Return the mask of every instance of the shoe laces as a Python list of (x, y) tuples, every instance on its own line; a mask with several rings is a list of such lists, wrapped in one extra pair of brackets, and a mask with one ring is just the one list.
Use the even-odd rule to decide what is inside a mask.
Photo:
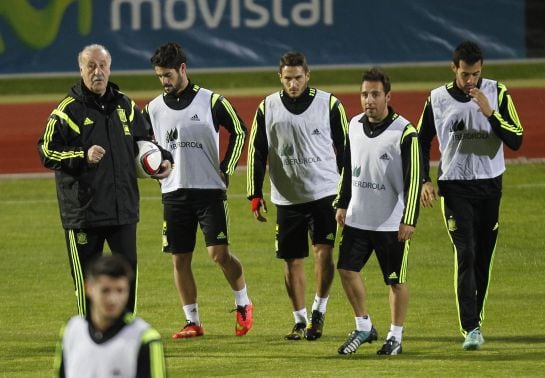
[(360, 339), (361, 332), (355, 331), (354, 331), (349, 334), (349, 337), (347, 341), (341, 346), (340, 350), (341, 350), (346, 353), (351, 353), (355, 352), (357, 348), (361, 345), (361, 337)]
[(195, 323), (190, 321), (191, 320), (186, 320), (186, 324), (185, 325), (182, 329), (183, 329), (193, 326), (199, 326)]
[(316, 326), (322, 324), (323, 320), (323, 314), (317, 310), (313, 310), (315, 311), (312, 311), (311, 320), (311, 324), (312, 326)]
[(241, 316), (243, 321), (246, 321), (246, 315), (247, 315), (246, 311), (247, 305), (243, 306), (239, 305), (236, 305), (238, 306), (230, 311), (231, 313), (237, 311), (240, 316)]
[(386, 340), (385, 344), (390, 345), (388, 346), (393, 347), (397, 344), (398, 344), (397, 340), (396, 340), (395, 336), (392, 336)]
[(361, 342), (365, 335), (365, 332), (363, 331), (353, 331), (350, 335), (349, 339), (347, 340), (346, 344), (350, 344), (356, 342), (359, 344), (357, 345), (361, 344)]

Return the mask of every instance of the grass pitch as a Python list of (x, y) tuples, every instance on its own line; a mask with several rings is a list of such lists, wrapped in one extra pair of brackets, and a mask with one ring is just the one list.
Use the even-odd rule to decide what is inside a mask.
[[(268, 223), (262, 224), (254, 220), (245, 197), (245, 173), (239, 172), (232, 178), (229, 193), (232, 251), (243, 262), (250, 295), (255, 305), (255, 326), (245, 337), (234, 337), (233, 296), (220, 271), (209, 259), (200, 235), (194, 259), (194, 269), (199, 290), (199, 307), (205, 330), (205, 337), (188, 340), (171, 340), (169, 335), (183, 325), (184, 319), (173, 283), (170, 257), (160, 252), (162, 213), (158, 186), (153, 180), (141, 180), (141, 221), (139, 225), (139, 315), (151, 323), (163, 336), (167, 365), (170, 376), (383, 376), (543, 376), (545, 349), (545, 285), (542, 275), (545, 270), (543, 227), (545, 202), (545, 164), (509, 165), (504, 178), (504, 195), (500, 219), (500, 233), (483, 329), (486, 342), (481, 351), (467, 352), (462, 350), (453, 289), (453, 254), (441, 219), (439, 206), (422, 210), (409, 258), (409, 284), (411, 296), (403, 343), (403, 355), (387, 358), (375, 354), (389, 327), (387, 288), (383, 283), (375, 258), (363, 270), (368, 290), (368, 303), (373, 321), (379, 332), (379, 343), (363, 345), (353, 356), (339, 356), (336, 351), (354, 327), (353, 315), (341, 287), (339, 277), (335, 278), (330, 298), (323, 337), (315, 342), (286, 342), (282, 336), (291, 329), (293, 321), (282, 277), (283, 264), (274, 257), (274, 205), (269, 206)], [(59, 328), (76, 310), (63, 234), (60, 224), (53, 178), (0, 180), (0, 257), (0, 291), (3, 295), (0, 310), (0, 377), (51, 377), (54, 350)], [(307, 304), (310, 308), (313, 295), (310, 258), (307, 262), (308, 291)]]

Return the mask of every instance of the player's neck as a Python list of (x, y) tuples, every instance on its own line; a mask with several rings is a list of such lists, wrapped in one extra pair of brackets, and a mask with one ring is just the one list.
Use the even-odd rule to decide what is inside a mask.
[(115, 319), (112, 319), (108, 317), (103, 317), (98, 314), (91, 312), (91, 316), (90, 318), (94, 329), (103, 333), (105, 332), (112, 327), (115, 323)]

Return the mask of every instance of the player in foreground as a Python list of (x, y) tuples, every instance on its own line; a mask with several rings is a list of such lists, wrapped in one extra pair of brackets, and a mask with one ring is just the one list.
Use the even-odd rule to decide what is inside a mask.
[[(287, 52), (280, 60), (278, 75), (284, 90), (266, 96), (257, 109), (250, 137), (248, 151), (247, 196), (251, 201), (253, 214), (258, 221), (266, 221), (261, 212), (266, 210), (262, 189), (267, 161), (271, 183), (271, 200), (277, 207), (276, 246), (276, 257), (285, 261), (285, 285), (292, 305), (295, 324), (290, 333), (284, 337), (288, 340), (317, 340), (322, 335), (327, 303), (334, 272), (332, 253), (336, 233), (335, 214), (332, 205), (337, 189), (343, 154), (347, 122), (344, 109), (340, 101), (331, 94), (308, 86), (310, 73), (305, 56), (299, 52)], [(314, 258), (314, 275), (316, 291), (309, 323), (305, 301), (306, 280), (303, 260), (309, 255), (308, 244), (309, 233), (311, 238)]]
[[(37, 147), (44, 167), (54, 170), (62, 225), (64, 229), (68, 254), (77, 300), (78, 314), (85, 315), (87, 306), (83, 282), (88, 263), (101, 255), (106, 240), (113, 254), (121, 254), (128, 260), (133, 270), (137, 272), (136, 226), (139, 219), (139, 195), (135, 164), (136, 140), (151, 140), (151, 129), (134, 102), (119, 90), (109, 79), (112, 58), (105, 46), (94, 44), (85, 47), (78, 55), (81, 80), (72, 87), (67, 95), (51, 113)], [(132, 283), (128, 307), (131, 312), (136, 312), (136, 279)], [(170, 157), (165, 152), (162, 170), (157, 177), (166, 177), (170, 171)]]
[(416, 129), (409, 121), (398, 114), (388, 105), (391, 97), (389, 77), (380, 69), (374, 68), (363, 73), (361, 88), (361, 103), (363, 112), (350, 120), (341, 186), (336, 203), (336, 220), (343, 228), (337, 267), (347, 297), (354, 311), (356, 327), (347, 340), (338, 350), (338, 354), (352, 354), (364, 343), (370, 343), (378, 338), (366, 305), (366, 290), (360, 273), (374, 250), (385, 282), (390, 288), (389, 293), (391, 325), (384, 344), (376, 353), (380, 355), (395, 355), (402, 352), (403, 327), (407, 311), (409, 296), (406, 280), (410, 240), (414, 232), (419, 212), (419, 198), (422, 178), (421, 173), (422, 162)]
[(505, 169), (503, 144), (516, 151), (522, 145), (523, 129), (506, 86), (494, 80), (482, 78), (483, 57), (480, 47), (474, 42), (467, 41), (460, 44), (454, 51), (451, 67), (455, 77), (453, 82), (432, 90), (427, 100), (418, 127), (423, 154), (425, 182), (422, 189), (421, 202), (424, 207), (431, 207), (438, 194), (431, 182), (429, 174), (429, 152), (432, 139), (437, 135), (441, 156), (438, 174), (438, 185), (444, 219), (454, 250), (456, 279), (455, 290), (461, 331), (465, 338), (462, 347), (466, 350), (475, 350), (480, 348), (484, 341), (481, 329), (499, 227), (499, 213), (502, 185), (502, 176)]
[[(227, 99), (191, 82), (188, 77), (186, 55), (177, 43), (167, 43), (160, 46), (150, 59), (164, 92), (145, 106), (144, 115), (152, 125), (155, 137), (159, 144), (174, 156), (174, 168), (171, 175), (161, 181), (162, 200), (164, 208), (163, 251), (171, 254), (174, 268), (174, 279), (186, 319), (186, 325), (171, 336), (176, 339), (201, 336), (205, 333), (200, 320), (197, 298), (197, 288), (192, 269), (192, 262), (196, 239), (197, 223), (202, 228), (209, 257), (220, 267), (233, 292), (236, 306), (235, 334), (243, 337), (253, 326), (253, 305), (248, 297), (245, 279), (241, 263), (228, 249), (229, 239), (227, 191), (229, 175), (233, 174), (243, 149), (246, 133), (245, 125)], [(221, 125), (230, 133), (228, 149), (222, 161), (219, 156), (219, 129)]]
[(86, 317), (78, 316), (71, 318), (61, 332), (61, 339), (57, 346), (55, 362), (56, 376), (62, 377), (165, 377), (166, 373), (163, 349), (159, 333), (143, 320), (125, 311), (130, 292), (130, 286), (135, 277), (130, 266), (121, 256), (103, 256), (91, 263), (85, 282), (86, 292), (90, 300), (90, 309)]

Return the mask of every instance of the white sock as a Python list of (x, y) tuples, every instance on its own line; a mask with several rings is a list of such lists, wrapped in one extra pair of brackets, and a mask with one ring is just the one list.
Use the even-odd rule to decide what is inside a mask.
[(403, 330), (403, 326), (398, 326), (391, 324), (390, 331), (388, 332), (387, 339), (388, 339), (393, 336), (399, 343), (401, 343)]
[(306, 308), (301, 309), (296, 311), (293, 311), (293, 315), (294, 317), (295, 323), (308, 323), (307, 311)]
[(245, 285), (244, 288), (238, 291), (233, 290), (233, 291), (235, 298), (235, 302), (237, 306), (245, 306), (251, 303), (249, 298), (247, 294), (247, 289)]
[(370, 315), (364, 315), (366, 316), (359, 317), (355, 317), (356, 329), (356, 330), (369, 332), (372, 328), (372, 324), (371, 320)]
[(199, 304), (195, 303), (193, 304), (185, 305), (184, 304), (183, 309), (186, 319), (187, 320), (198, 325), (200, 325), (199, 314), (198, 309), (198, 305)]
[(317, 293), (315, 296), (315, 298), (312, 307), (312, 311), (314, 311), (316, 310), (322, 313), (323, 315), (326, 311), (327, 304), (328, 300), (328, 297), (322, 298), (319, 297)]

